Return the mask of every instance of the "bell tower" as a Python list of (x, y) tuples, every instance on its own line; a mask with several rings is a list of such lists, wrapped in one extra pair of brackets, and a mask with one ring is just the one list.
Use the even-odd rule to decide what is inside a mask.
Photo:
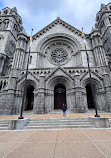
[(11, 9), (7, 7), (3, 9), (0, 13), (0, 46), (1, 44), (0, 51), (0, 75), (2, 76), (9, 75), (10, 73), (10, 71), (12, 67), (12, 63), (16, 47), (17, 37), (18, 33), (22, 30), (23, 30), (22, 24), (22, 20), (20, 16), (18, 15), (17, 10), (15, 7)]
[[(11, 114), (15, 113), (16, 109), (14, 105), (15, 105), (15, 93), (17, 80), (16, 73), (13, 69), (13, 64), (12, 64), (15, 58), (16, 51), (18, 42), (18, 36), (20, 36), (20, 32), (22, 32), (23, 28), (22, 24), (22, 20), (20, 16), (18, 15), (17, 10), (15, 7), (11, 9), (7, 7), (0, 12), (0, 79), (2, 80), (2, 84), (4, 80), (4, 79), (8, 77), (8, 81), (3, 83), (6, 83), (5, 89), (4, 89), (1, 90), (4, 91), (4, 98), (7, 98), (8, 102), (8, 106), (6, 107), (2, 101), (3, 99), (0, 100), (0, 102), (2, 106), (1, 108), (3, 113)], [(6, 90), (7, 93), (5, 93), (5, 90)]]

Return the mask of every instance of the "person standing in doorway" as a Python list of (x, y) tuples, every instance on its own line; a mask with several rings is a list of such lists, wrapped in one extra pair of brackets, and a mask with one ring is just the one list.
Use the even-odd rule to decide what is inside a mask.
[(66, 114), (67, 106), (63, 103), (62, 107), (63, 113), (63, 118), (66, 118)]

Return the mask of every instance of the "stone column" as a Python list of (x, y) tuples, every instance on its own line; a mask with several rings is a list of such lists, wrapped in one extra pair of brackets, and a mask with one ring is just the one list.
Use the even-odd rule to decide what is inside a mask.
[(80, 75), (77, 73), (76, 72), (74, 77), (75, 81), (75, 106), (74, 111), (77, 112), (85, 112), (84, 98), (84, 96), (82, 94), (82, 89), (83, 89), (80, 85)]
[(34, 98), (33, 111), (34, 114), (37, 114), (37, 110), (38, 100), (38, 91), (36, 90), (34, 90)]
[(39, 66), (39, 52), (37, 52), (37, 56), (36, 63), (37, 69)]
[(17, 79), (16, 72), (13, 70), (12, 69), (10, 76), (8, 86), (8, 106), (9, 106), (11, 110), (10, 109), (10, 114), (15, 114), (16, 109), (15, 108), (15, 92), (17, 83)]
[(99, 30), (95, 28), (93, 28), (91, 32), (91, 36), (93, 45), (94, 56), (95, 60), (97, 66), (107, 66), (107, 61), (105, 52), (102, 42), (101, 37), (100, 30)]
[(45, 75), (43, 74), (41, 74), (40, 77), (39, 85), (38, 94), (38, 100), (37, 113), (45, 113), (46, 109), (45, 108), (45, 93), (44, 95), (45, 91), (45, 81), (44, 83), (45, 79)]
[(111, 84), (110, 79), (108, 73), (106, 73), (104, 72), (102, 76), (103, 76), (104, 88), (105, 86), (106, 94), (106, 103), (107, 103), (106, 107), (106, 111), (107, 111), (111, 112), (111, 86), (110, 82)]

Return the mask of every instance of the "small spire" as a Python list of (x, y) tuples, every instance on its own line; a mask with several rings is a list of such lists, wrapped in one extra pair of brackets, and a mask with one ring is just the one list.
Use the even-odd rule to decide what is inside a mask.
[(104, 9), (105, 8), (106, 8), (105, 4), (101, 4), (100, 10)]
[(14, 6), (11, 10), (17, 13), (17, 8), (15, 7)]
[(105, 5), (105, 4), (101, 4), (101, 8), (106, 6)]

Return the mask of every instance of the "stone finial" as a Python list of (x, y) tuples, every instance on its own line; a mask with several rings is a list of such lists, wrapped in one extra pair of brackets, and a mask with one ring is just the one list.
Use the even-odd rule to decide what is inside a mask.
[(102, 3), (101, 6), (101, 8), (105, 7), (105, 4)]
[(17, 8), (15, 7), (11, 9), (13, 11), (17, 13)]
[(106, 5), (105, 4), (101, 4), (101, 9), (99, 10), (104, 11), (108, 10), (107, 9)]
[(59, 15), (57, 18), (58, 19), (60, 19)]

